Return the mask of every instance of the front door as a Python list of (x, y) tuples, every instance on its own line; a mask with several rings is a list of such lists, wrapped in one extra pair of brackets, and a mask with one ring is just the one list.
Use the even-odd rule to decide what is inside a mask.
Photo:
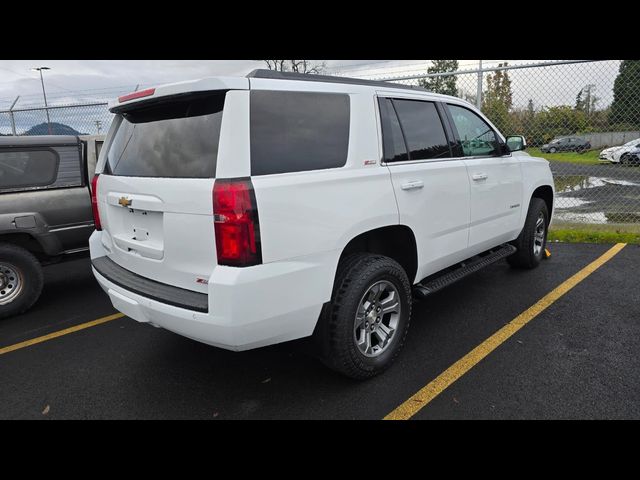
[(477, 113), (463, 106), (448, 104), (448, 109), (461, 144), (468, 173), (468, 180), (471, 192), (470, 213), (469, 248), (475, 254), (513, 239), (519, 229), (522, 208), (528, 207), (522, 203), (522, 176), (519, 156), (503, 155), (499, 137), (491, 126)]

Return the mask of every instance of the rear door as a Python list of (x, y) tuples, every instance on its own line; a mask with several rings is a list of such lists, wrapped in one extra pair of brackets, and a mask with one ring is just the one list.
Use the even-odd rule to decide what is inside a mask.
[(470, 194), (466, 166), (463, 160), (452, 158), (452, 142), (448, 125), (443, 124), (443, 112), (435, 102), (405, 97), (378, 97), (382, 125), (384, 160), (390, 171), (400, 215), (400, 223), (409, 226), (415, 234), (418, 248), (418, 280), (449, 266), (467, 257)]
[(212, 204), (212, 189), (217, 170), (219, 147), (224, 112), (233, 101), (234, 94), (243, 92), (209, 91), (177, 95), (134, 104), (114, 119), (116, 123), (104, 148), (108, 148), (97, 187), (100, 215), (103, 228), (102, 242), (110, 258), (124, 268), (147, 278), (195, 291), (206, 292), (208, 279), (216, 263), (215, 244)]
[(520, 156), (503, 155), (499, 137), (493, 128), (480, 116), (470, 109), (460, 105), (448, 104), (447, 106), (453, 128), (461, 146), (468, 172), (468, 180), (471, 190), (469, 248), (474, 254), (513, 239), (513, 235), (519, 228), (522, 208), (529, 207), (521, 205), (523, 192)]

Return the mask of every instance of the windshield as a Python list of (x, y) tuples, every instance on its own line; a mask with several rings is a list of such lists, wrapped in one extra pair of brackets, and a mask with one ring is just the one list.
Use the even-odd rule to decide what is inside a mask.
[(143, 104), (123, 113), (121, 123), (113, 137), (107, 156), (104, 173), (121, 176), (192, 178), (213, 178), (215, 174), (218, 146), (225, 93), (196, 94), (150, 105)]

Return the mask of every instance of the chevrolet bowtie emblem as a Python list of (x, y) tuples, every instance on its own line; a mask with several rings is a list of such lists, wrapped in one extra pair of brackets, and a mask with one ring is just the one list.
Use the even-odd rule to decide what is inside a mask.
[(129, 199), (125, 197), (121, 197), (118, 201), (119, 204), (124, 207), (129, 207), (132, 203), (133, 202)]

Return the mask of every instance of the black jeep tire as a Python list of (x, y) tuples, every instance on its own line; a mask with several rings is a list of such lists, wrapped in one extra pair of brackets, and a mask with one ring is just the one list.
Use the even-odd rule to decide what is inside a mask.
[[(545, 201), (539, 198), (532, 198), (529, 207), (527, 215), (523, 229), (517, 239), (511, 243), (517, 248), (517, 252), (506, 258), (509, 265), (515, 268), (533, 269), (537, 267), (545, 254), (549, 220), (549, 213)], [(544, 229), (542, 241), (539, 249), (534, 247), (536, 240), (536, 232), (539, 227), (538, 220), (542, 216)], [(540, 243), (539, 235), (538, 231), (538, 243)]]
[[(320, 359), (329, 367), (351, 378), (362, 380), (378, 375), (389, 367), (397, 357), (403, 345), (410, 321), (412, 304), (411, 297), (411, 286), (405, 270), (393, 259), (377, 254), (358, 253), (349, 256), (341, 261), (336, 275), (331, 303), (326, 305), (323, 309), (314, 337), (319, 347)], [(356, 313), (366, 296), (379, 281), (398, 294), (399, 310), (396, 327), (381, 351), (373, 356), (364, 355), (356, 339)], [(372, 332), (369, 336), (379, 343), (378, 336), (374, 337)], [(365, 329), (362, 335), (367, 335), (369, 331)], [(381, 313), (384, 325), (385, 314)]]
[(0, 319), (23, 313), (27, 310), (36, 302), (40, 295), (43, 287), (43, 273), (41, 265), (34, 255), (22, 247), (6, 243), (0, 243)]

